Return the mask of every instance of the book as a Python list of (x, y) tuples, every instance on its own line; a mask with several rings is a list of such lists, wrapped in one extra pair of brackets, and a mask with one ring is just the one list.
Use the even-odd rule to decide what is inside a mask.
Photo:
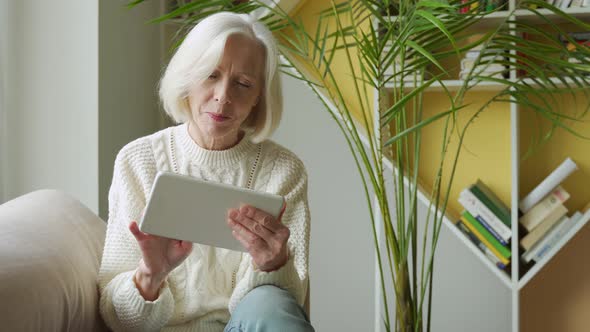
[(554, 190), (542, 200), (519, 219), (519, 221), (526, 230), (530, 232), (546, 218), (558, 205), (562, 205), (570, 196), (568, 192), (564, 190), (561, 186), (559, 186)]
[(498, 257), (505, 260), (509, 260), (511, 256), (511, 252), (508, 248), (504, 246), (485, 228), (467, 211), (464, 211), (462, 214), (461, 219), (466, 226), (476, 235), (479, 240), (483, 243)]
[(569, 36), (575, 40), (586, 40), (590, 39), (590, 32), (588, 31), (581, 31), (579, 32), (572, 32), (568, 33)]
[(470, 187), (470, 190), (503, 222), (506, 226), (511, 227), (511, 215), (510, 210), (507, 205), (503, 203), (487, 185), (480, 179), (478, 179), (475, 184)]
[(501, 258), (495, 255), (492, 250), (487, 247), (484, 243), (480, 241), (478, 237), (464, 224), (462, 220), (458, 220), (456, 225), (461, 232), (487, 257), (493, 264), (502, 269), (506, 269), (505, 268), (509, 262), (509, 261), (503, 258)]
[(570, 7), (581, 7), (582, 5), (582, 1), (584, 0), (572, 0)]
[(569, 224), (562, 234), (556, 238), (555, 242), (550, 246), (543, 248), (537, 254), (533, 259), (538, 262), (541, 259), (550, 253), (551, 249), (559, 245), (560, 241), (564, 238), (568, 236), (568, 235), (572, 230), (574, 228), (580, 224), (583, 224), (590, 220), (590, 214), (588, 211), (582, 215), (578, 218)]
[(506, 245), (511, 237), (512, 233), (510, 228), (503, 223), (498, 217), (494, 215), (490, 209), (485, 206), (469, 189), (464, 189), (461, 193), (459, 199), (459, 203), (476, 219), (480, 221), (488, 231), (492, 233), (495, 238), (503, 244)]
[(567, 209), (561, 203), (555, 207), (543, 220), (539, 221), (539, 225), (534, 228), (531, 232), (524, 236), (520, 243), (525, 250), (529, 250), (536, 243), (554, 226), (560, 221), (562, 217), (566, 215)]
[(573, 0), (562, 0), (559, 7), (561, 9), (567, 9), (570, 5), (572, 1)]
[(557, 242), (561, 238), (567, 233), (582, 216), (581, 212), (578, 211), (570, 217), (565, 216), (558, 222), (556, 226), (551, 229), (543, 239), (537, 243), (530, 249), (525, 252), (522, 256), (523, 260), (528, 263), (533, 260), (537, 261), (553, 247)]
[(550, 192), (561, 183), (574, 171), (578, 169), (578, 165), (569, 158), (568, 158), (536, 187), (519, 202), (520, 211), (524, 214), (530, 210), (534, 206)]

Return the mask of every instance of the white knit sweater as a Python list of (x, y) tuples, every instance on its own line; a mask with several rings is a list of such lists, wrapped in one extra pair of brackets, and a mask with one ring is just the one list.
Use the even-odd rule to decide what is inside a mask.
[[(107, 325), (114, 331), (222, 331), (239, 301), (252, 289), (262, 284), (272, 284), (288, 290), (294, 295), (298, 303), (302, 306), (306, 292), (308, 273), (308, 250), (310, 226), (310, 218), (307, 200), (307, 176), (303, 164), (292, 152), (269, 140), (255, 145), (246, 136), (234, 147), (221, 151), (206, 150), (197, 145), (188, 134), (187, 125), (183, 124), (138, 139), (126, 145), (118, 154), (115, 163), (113, 179), (109, 194), (109, 215), (105, 246), (98, 278), (100, 294), (100, 312)], [(140, 294), (132, 279), (142, 256), (137, 242), (128, 229), (131, 220), (138, 220), (149, 196), (150, 190), (158, 170), (169, 171), (213, 181), (247, 187), (284, 196), (287, 203), (281, 222), (290, 228), (289, 246), (290, 259), (281, 269), (268, 273), (255, 269), (249, 254), (195, 244), (189, 257), (167, 277), (156, 301), (146, 301)]]

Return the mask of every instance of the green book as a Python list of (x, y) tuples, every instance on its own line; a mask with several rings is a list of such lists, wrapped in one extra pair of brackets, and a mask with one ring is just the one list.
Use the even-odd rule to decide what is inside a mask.
[(508, 259), (511, 257), (511, 251), (500, 243), (486, 228), (482, 225), (467, 211), (463, 211), (462, 215), (468, 223), (470, 223), (477, 231), (482, 236), (503, 256)]
[(470, 186), (469, 190), (504, 223), (506, 226), (511, 227), (511, 218), (510, 209), (488, 188), (482, 181), (478, 179), (476, 184)]

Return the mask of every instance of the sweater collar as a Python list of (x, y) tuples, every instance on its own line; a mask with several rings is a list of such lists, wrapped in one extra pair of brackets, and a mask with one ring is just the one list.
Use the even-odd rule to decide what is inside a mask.
[(239, 143), (228, 149), (224, 150), (209, 150), (202, 147), (197, 144), (188, 133), (188, 124), (184, 123), (176, 127), (176, 135), (178, 138), (179, 146), (182, 151), (190, 161), (201, 165), (221, 166), (235, 164), (246, 156), (255, 146), (250, 140), (250, 136), (248, 132), (243, 136)]

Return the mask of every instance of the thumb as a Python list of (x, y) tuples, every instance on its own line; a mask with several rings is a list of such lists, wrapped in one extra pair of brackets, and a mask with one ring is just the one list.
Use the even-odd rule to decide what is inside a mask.
[(141, 232), (136, 221), (131, 221), (131, 223), (129, 225), (129, 229), (134, 236), (137, 240), (137, 241), (141, 241), (145, 239), (147, 236), (148, 235), (142, 232)]
[(186, 251), (190, 251), (192, 249), (193, 243), (189, 241), (184, 241), (180, 240), (179, 243), (180, 248), (181, 248)]
[(281, 220), (283, 215), (285, 211), (287, 206), (287, 202), (285, 200), (283, 203), (283, 206), (281, 210), (277, 219), (280, 220)]

